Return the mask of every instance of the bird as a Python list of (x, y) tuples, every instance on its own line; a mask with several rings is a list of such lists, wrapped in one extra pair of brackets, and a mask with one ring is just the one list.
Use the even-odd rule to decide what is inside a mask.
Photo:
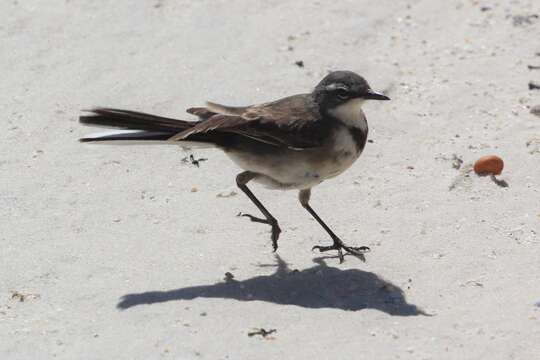
[(236, 177), (236, 184), (258, 209), (262, 216), (239, 213), (252, 221), (270, 226), (273, 251), (277, 250), (281, 230), (278, 221), (248, 187), (248, 183), (255, 182), (267, 188), (278, 190), (297, 190), (300, 204), (320, 225), (333, 241), (331, 245), (314, 245), (311, 251), (325, 252), (335, 250), (341, 264), (344, 260), (343, 253), (355, 256), (365, 261), (364, 254), (371, 250), (368, 246), (351, 246), (342, 241), (321, 218), (310, 205), (311, 190), (324, 181), (336, 177), (346, 170), (359, 158), (367, 142), (368, 124), (362, 106), (366, 100), (391, 100), (385, 94), (374, 91), (365, 79), (354, 72), (342, 70), (329, 72), (309, 93), (297, 94), (269, 102), (247, 106), (228, 106), (207, 101), (206, 106), (187, 108), (187, 113), (196, 116), (197, 120), (189, 121), (170, 118), (134, 111), (99, 107), (87, 110), (78, 118), (82, 125), (114, 128), (114, 130), (86, 135), (79, 140), (85, 143), (123, 143), (145, 144), (157, 142), (163, 144), (176, 144), (186, 147), (192, 146), (221, 149), (242, 171)]

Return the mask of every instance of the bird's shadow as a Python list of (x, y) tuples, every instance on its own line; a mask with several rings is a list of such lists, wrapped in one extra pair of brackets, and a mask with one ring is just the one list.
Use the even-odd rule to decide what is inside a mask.
[(275, 273), (265, 276), (258, 276), (240, 281), (234, 280), (230, 274), (224, 281), (215, 284), (187, 287), (165, 291), (152, 291), (124, 295), (116, 307), (123, 310), (139, 305), (160, 303), (179, 300), (190, 300), (201, 297), (206, 298), (220, 298), (235, 299), (241, 301), (264, 301), (284, 305), (295, 305), (307, 308), (329, 308), (353, 311), (368, 309), (376, 309), (392, 315), (404, 316), (419, 315), (429, 315), (415, 305), (407, 303), (403, 290), (373, 273), (355, 269), (342, 270), (338, 268), (327, 266), (322, 257), (314, 259), (315, 266), (302, 270), (291, 270), (280, 257), (276, 256), (277, 264)]

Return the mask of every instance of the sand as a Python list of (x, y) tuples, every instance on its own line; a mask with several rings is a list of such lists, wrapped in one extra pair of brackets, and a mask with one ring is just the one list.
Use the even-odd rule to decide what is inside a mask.
[[(527, 65), (540, 65), (540, 2), (533, 0), (499, 1), (242, 1), (67, 1), (7, 0), (0, 3), (0, 108), (2, 115), (0, 174), (0, 359), (534, 359), (540, 351), (540, 119), (529, 110), (540, 103), (540, 91), (528, 88), (529, 81), (540, 81), (540, 70), (529, 70)], [(313, 245), (330, 243), (330, 239), (298, 204), (296, 193), (253, 188), (280, 222), (283, 231), (278, 252), (272, 253), (268, 227), (235, 216), (239, 211), (257, 213), (252, 203), (235, 188), (234, 175), (240, 171), (218, 150), (185, 151), (173, 146), (95, 146), (77, 143), (79, 137), (92, 131), (77, 124), (81, 108), (113, 106), (187, 119), (184, 109), (210, 100), (235, 105), (251, 104), (309, 90), (330, 70), (351, 69), (365, 76), (375, 90), (386, 90), (392, 102), (366, 104), (371, 141), (352, 169), (314, 189), (311, 204), (347, 243), (372, 247), (365, 263), (348, 256), (345, 262), (310, 251)], [(493, 153), (505, 159), (504, 187), (468, 171), (475, 158)], [(197, 166), (190, 164), (189, 155), (208, 159)]]

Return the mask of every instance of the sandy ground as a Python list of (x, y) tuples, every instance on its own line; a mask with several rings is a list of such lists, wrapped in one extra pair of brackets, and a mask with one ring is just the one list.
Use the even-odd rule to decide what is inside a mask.
[[(528, 110), (540, 102), (540, 91), (527, 89), (529, 80), (540, 81), (540, 70), (529, 70), (526, 65), (540, 65), (540, 18), (540, 2), (535, 0), (447, 1), (418, 0), (398, 1), (149, 1), (7, 0), (0, 2), (0, 108), (2, 115), (0, 171), (0, 359), (314, 359), (534, 359), (540, 351), (540, 119)], [(312, 204), (348, 243), (372, 246), (366, 264), (348, 256), (344, 264), (310, 251), (314, 244), (329, 244), (329, 238), (298, 204), (295, 193), (254, 189), (280, 221), (283, 231), (277, 256), (272, 253), (268, 228), (235, 216), (240, 211), (255, 212), (249, 200), (235, 190), (234, 175), (239, 171), (220, 151), (195, 151), (194, 158), (207, 158), (199, 168), (182, 159), (192, 154), (171, 146), (118, 147), (82, 145), (76, 139), (92, 130), (77, 125), (79, 110), (97, 105), (121, 107), (187, 119), (184, 109), (210, 100), (238, 105), (265, 101), (311, 89), (328, 70), (349, 69), (365, 75), (375, 89), (387, 90), (393, 101), (366, 105), (372, 139), (361, 158), (347, 173), (314, 189)], [(467, 165), (484, 154), (499, 154), (505, 161), (505, 188), (467, 171)], [(260, 328), (277, 330), (265, 337), (247, 334)], [(454, 155), (464, 161), (459, 171)]]

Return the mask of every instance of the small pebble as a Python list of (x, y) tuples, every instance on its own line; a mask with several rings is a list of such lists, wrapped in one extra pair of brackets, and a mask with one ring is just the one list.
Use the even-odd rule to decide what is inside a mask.
[(540, 117), (540, 105), (535, 105), (537, 106), (533, 106), (530, 110), (530, 113), (539, 117)]
[(532, 81), (530, 81), (528, 85), (529, 90), (540, 90), (540, 83)]
[(500, 175), (504, 167), (504, 163), (502, 159), (495, 155), (488, 155), (480, 158), (475, 162), (474, 166), (474, 170), (476, 174), (483, 175), (489, 174), (494, 175)]
[(223, 191), (217, 194), (216, 197), (221, 198), (227, 198), (232, 197), (237, 195), (237, 193), (233, 190), (229, 190), (231, 191)]

